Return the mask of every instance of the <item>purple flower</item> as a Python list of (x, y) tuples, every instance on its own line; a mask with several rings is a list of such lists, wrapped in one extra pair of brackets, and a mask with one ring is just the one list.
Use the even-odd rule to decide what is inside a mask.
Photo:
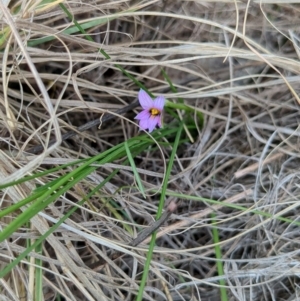
[(135, 118), (135, 119), (139, 120), (139, 124), (140, 128), (144, 130), (149, 129), (149, 133), (153, 131), (156, 126), (162, 127), (161, 116), (162, 118), (162, 113), (165, 103), (165, 99), (163, 96), (159, 96), (153, 100), (152, 99), (145, 91), (141, 89), (139, 92), (138, 97), (140, 104), (143, 109), (143, 111), (138, 114)]

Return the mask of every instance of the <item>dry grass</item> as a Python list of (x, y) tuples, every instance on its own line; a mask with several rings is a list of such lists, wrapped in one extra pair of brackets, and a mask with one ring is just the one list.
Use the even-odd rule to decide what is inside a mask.
[[(1, 157), (0, 176), (3, 182), (17, 179), (27, 174), (97, 154), (131, 137), (138, 135), (138, 127), (132, 123), (134, 113), (119, 117), (101, 127), (92, 129), (64, 142), (55, 144), (39, 155), (29, 154), (25, 151), (38, 144), (43, 143), (100, 116), (107, 111), (121, 108), (135, 100), (139, 88), (113, 65), (118, 63), (143, 83), (156, 95), (162, 93), (170, 100), (181, 96), (188, 104), (204, 114), (204, 127), (200, 129), (195, 143), (183, 143), (178, 151), (169, 186), (169, 200), (178, 200), (178, 208), (160, 229), (143, 300), (219, 300), (219, 279), (226, 279), (228, 300), (299, 300), (299, 226), (275, 219), (280, 216), (298, 221), (299, 165), (298, 95), (299, 91), (299, 6), (289, 1), (238, 1), (99, 1), (64, 2), (78, 21), (97, 20), (102, 15), (104, 22), (87, 30), (95, 42), (86, 41), (82, 34), (64, 35), (61, 31), (73, 25), (57, 4), (37, 10), (34, 4), (40, 1), (11, 1), (9, 9), (1, 13), (2, 31), (10, 24), (11, 32), (2, 45), (1, 59), (0, 116)], [(118, 167), (120, 171), (95, 198), (75, 212), (43, 245), (43, 254), (31, 253), (32, 262), (25, 260), (1, 281), (1, 300), (33, 300), (34, 282), (34, 258), (41, 258), (44, 267), (43, 282), (44, 300), (55, 300), (60, 293), (62, 300), (134, 300), (140, 281), (148, 248), (149, 238), (136, 248), (128, 248), (128, 244), (137, 233), (153, 221), (159, 200), (150, 193), (161, 186), (165, 170), (163, 162), (169, 158), (170, 148), (164, 147), (162, 152), (150, 149), (137, 159), (136, 163), (148, 194), (147, 200), (136, 192), (133, 171), (116, 163), (105, 165), (33, 219), (31, 229), (23, 227), (8, 240), (1, 243), (0, 263), (2, 267), (25, 249), (25, 239), (34, 239), (44, 232), (91, 189)], [(27, 197), (37, 184), (44, 184), (53, 178), (48, 176), (1, 191), (1, 203), (4, 208)], [(217, 276), (210, 215), (216, 211), (225, 276)], [(133, 229), (132, 238), (105, 203), (111, 197), (127, 216), (127, 222)], [(199, 201), (191, 196), (209, 198), (247, 207), (247, 212)], [(54, 35), (54, 40), (27, 48), (26, 41)], [(178, 90), (177, 94), (172, 93), (161, 73), (162, 66)], [(112, 249), (118, 249), (127, 254), (114, 261)], [(99, 46), (112, 57), (106, 61), (98, 52)], [(20, 12), (12, 15), (14, 3), (22, 5)], [(271, 215), (267, 218), (250, 211), (259, 210)], [(102, 258), (108, 263), (98, 266), (93, 263)], [(9, 223), (11, 218), (2, 218), (1, 227)], [(192, 197), (177, 199), (175, 193)], [(165, 124), (172, 119), (166, 115)]]

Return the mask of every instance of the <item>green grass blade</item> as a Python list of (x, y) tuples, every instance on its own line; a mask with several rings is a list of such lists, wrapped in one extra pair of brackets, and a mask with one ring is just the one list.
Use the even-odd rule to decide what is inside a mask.
[[(99, 167), (97, 166), (90, 166), (94, 163), (98, 161), (99, 157), (102, 158), (100, 163), (105, 163), (110, 162), (121, 156), (124, 156), (126, 153), (123, 146), (121, 149), (120, 147), (115, 149), (113, 153), (108, 153), (107, 156), (103, 156), (103, 153), (92, 158), (71, 172), (62, 177), (58, 180), (54, 180), (54, 184), (50, 185), (50, 183), (47, 188), (36, 200), (34, 204), (30, 205), (27, 209), (15, 218), (0, 234), (0, 242), (1, 242), (15, 232), (15, 231), (39, 212), (45, 208), (63, 194), (65, 193), (77, 183)], [(136, 141), (132, 139), (129, 143), (132, 145), (136, 144)], [(42, 192), (39, 189), (38, 193)]]
[[(213, 212), (213, 214), (211, 214), (212, 222), (212, 227), (213, 241), (215, 245), (215, 253), (217, 261), (216, 262), (218, 275), (222, 277), (224, 274), (221, 249), (219, 242), (220, 242), (218, 230), (216, 226), (216, 216)], [(220, 285), (220, 289), (221, 301), (228, 301), (227, 293), (226, 288), (226, 283), (224, 279), (223, 278), (219, 280)]]
[(127, 155), (129, 161), (133, 171), (134, 175), (135, 178), (139, 189), (144, 198), (146, 199), (145, 191), (141, 180), (138, 172), (137, 171), (136, 166), (131, 153), (127, 142), (125, 142), (125, 148)]
[[(41, 236), (37, 240), (15, 259), (4, 268), (5, 269), (0, 270), (0, 279), (2, 278), (8, 273), (22, 260), (32, 251), (37, 247), (51, 234), (64, 222), (77, 210), (78, 206), (76, 205), (71, 209), (56, 223), (46, 232)], [(99, 184), (88, 194), (80, 201), (78, 203), (79, 206), (82, 206), (87, 199), (89, 198), (99, 190), (109, 181), (113, 178), (113, 177), (118, 171), (116, 170), (102, 182)]]
[[(35, 300), (43, 300), (43, 281), (42, 264), (42, 260), (40, 259), (36, 259), (35, 261), (36, 265), (35, 270)], [(36, 253), (41, 254), (42, 254), (42, 244), (39, 244), (35, 249)]]
[(18, 203), (11, 205), (5, 209), (1, 210), (0, 211), (0, 218), (1, 218), (13, 212), (14, 212), (22, 207), (35, 200), (42, 195), (42, 192), (38, 192), (40, 193), (35, 193), (31, 195), (23, 200), (18, 202)]
[[(156, 220), (160, 218), (165, 204), (165, 200), (167, 187), (170, 176), (175, 158), (175, 157), (179, 143), (183, 127), (183, 124), (180, 124), (175, 140), (169, 161), (166, 172), (162, 188), (158, 210), (156, 216)], [(148, 276), (149, 270), (156, 239), (156, 233), (155, 231), (152, 235), (151, 241), (150, 242), (146, 260), (142, 277), (136, 301), (142, 301), (143, 297), (143, 294), (146, 283)]]

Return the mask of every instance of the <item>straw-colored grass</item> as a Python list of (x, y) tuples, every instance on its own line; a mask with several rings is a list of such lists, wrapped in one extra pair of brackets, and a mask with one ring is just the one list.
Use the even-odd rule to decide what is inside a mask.
[[(48, 194), (51, 198), (67, 183), (74, 183), (11, 234), (0, 242), (0, 270), (5, 271), (8, 265), (66, 215), (66, 220), (36, 248), (13, 268), (2, 274), (0, 281), (0, 300), (166, 300), (170, 301), (189, 300), (298, 300), (299, 296), (299, 183), (299, 89), (300, 75), (299, 21), (300, 8), (297, 1), (258, 0), (252, 1), (217, 0), (213, 1), (63, 1), (20, 1), (0, 1), (1, 36), (0, 137), (0, 186), (66, 164), (70, 166), (0, 189), (0, 208), (4, 212), (20, 201), (53, 188)], [(164, 118), (164, 130), (155, 136), (143, 136), (134, 118), (140, 107), (125, 113), (121, 111), (136, 100), (139, 89), (136, 83), (119, 70), (119, 65), (156, 96), (162, 94), (172, 102), (183, 102), (195, 111), (192, 116), (197, 127), (191, 127), (183, 111), (169, 109), (183, 118), (182, 136), (177, 131), (181, 126), (166, 110)], [(136, 243), (132, 241), (155, 222), (164, 195), (166, 219), (157, 231), (154, 249), (151, 254), (151, 235)], [(29, 203), (0, 217), (0, 233), (28, 207)], [(82, 174), (72, 174), (79, 164), (71, 164), (78, 160), (86, 160), (99, 155), (88, 167), (91, 173), (79, 179)], [(100, 124), (65, 140), (63, 135), (92, 120), (99, 120)], [(65, 13), (64, 6), (94, 41), (87, 40)], [(111, 150), (125, 141), (125, 153), (110, 160)], [(44, 147), (43, 153), (29, 151), (41, 143)], [(116, 112), (114, 118), (101, 122), (111, 112)], [(77, 210), (67, 218), (66, 213), (77, 205)], [(150, 265), (149, 273), (143, 273), (148, 258)], [(162, 68), (175, 88), (171, 89)], [(133, 138), (144, 137), (138, 146)], [(203, 114), (203, 125), (199, 119), (196, 111)], [(103, 56), (99, 49), (109, 55), (109, 60)], [(91, 193), (100, 184), (104, 185)], [(59, 185), (61, 179), (68, 180)]]

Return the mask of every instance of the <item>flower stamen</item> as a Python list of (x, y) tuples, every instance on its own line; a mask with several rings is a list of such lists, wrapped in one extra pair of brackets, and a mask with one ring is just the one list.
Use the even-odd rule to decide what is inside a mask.
[(161, 113), (160, 112), (159, 110), (155, 108), (151, 108), (149, 111), (149, 112), (151, 115), (152, 116), (157, 116)]

